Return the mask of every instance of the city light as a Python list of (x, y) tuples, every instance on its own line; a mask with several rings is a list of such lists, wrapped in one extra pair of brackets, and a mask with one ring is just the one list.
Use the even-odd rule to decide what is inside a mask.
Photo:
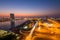
[(29, 26), (25, 26), (24, 29), (27, 29), (28, 27)]
[(0, 40), (60, 40), (60, 6), (59, 8), (60, 4), (60, 0), (0, 0)]

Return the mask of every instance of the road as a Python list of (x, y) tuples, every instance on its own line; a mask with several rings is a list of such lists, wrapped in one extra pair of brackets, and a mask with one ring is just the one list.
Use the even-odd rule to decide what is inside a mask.
[[(29, 31), (30, 32), (25, 32), (25, 35), (23, 32), (23, 37), (25, 38), (22, 38), (22, 40), (26, 40), (26, 38), (27, 37), (28, 37), (27, 39), (29, 40), (60, 40), (60, 31), (59, 33), (60, 29), (57, 29), (57, 27), (53, 27), (53, 24), (51, 28), (46, 27), (49, 25), (45, 25), (47, 26), (43, 28), (42, 29), (40, 25), (41, 25), (45, 24), (40, 22), (38, 23), (37, 24), (36, 29), (34, 26), (31, 30), (34, 28), (34, 31), (33, 32)], [(31, 37), (31, 39), (29, 39), (29, 37), (30, 36), (27, 36), (31, 33), (32, 34)], [(39, 26), (37, 25), (40, 24)], [(55, 24), (54, 23), (54, 25), (55, 25)], [(57, 23), (57, 25), (58, 25), (58, 24)], [(21, 39), (20, 39), (20, 40), (21, 40)]]

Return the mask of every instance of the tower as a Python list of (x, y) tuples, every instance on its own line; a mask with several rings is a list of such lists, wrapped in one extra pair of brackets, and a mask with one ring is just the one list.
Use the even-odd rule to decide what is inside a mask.
[(14, 13), (10, 13), (10, 16), (11, 28), (15, 27), (15, 22), (14, 17)]

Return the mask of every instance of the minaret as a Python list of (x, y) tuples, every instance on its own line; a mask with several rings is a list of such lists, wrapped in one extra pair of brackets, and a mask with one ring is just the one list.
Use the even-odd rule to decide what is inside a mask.
[(14, 17), (14, 13), (10, 13), (10, 17), (11, 25), (11, 29), (15, 27), (15, 22)]

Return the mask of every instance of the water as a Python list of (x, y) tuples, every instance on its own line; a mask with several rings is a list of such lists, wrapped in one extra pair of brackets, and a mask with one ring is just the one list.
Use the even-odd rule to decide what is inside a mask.
[[(9, 30), (7, 29), (11, 28), (11, 26), (10, 21), (5, 21), (7, 22), (0, 22), (0, 29), (2, 29)], [(19, 25), (20, 25), (26, 21), (28, 20), (15, 20), (15, 27)]]

